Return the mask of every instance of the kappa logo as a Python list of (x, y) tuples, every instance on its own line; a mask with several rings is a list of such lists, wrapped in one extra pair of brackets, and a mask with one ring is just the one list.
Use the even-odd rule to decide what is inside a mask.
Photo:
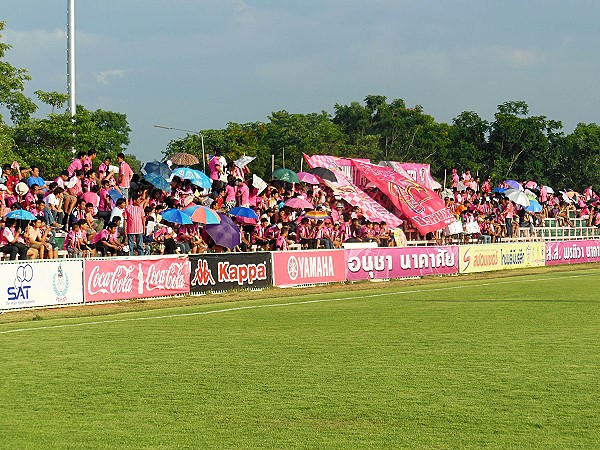
[(201, 286), (214, 285), (216, 284), (211, 270), (209, 267), (207, 260), (199, 260), (193, 277), (191, 281), (191, 285), (193, 286), (197, 285)]

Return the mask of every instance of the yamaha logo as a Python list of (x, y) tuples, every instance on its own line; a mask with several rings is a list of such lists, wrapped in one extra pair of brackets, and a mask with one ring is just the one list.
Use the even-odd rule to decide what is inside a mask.
[(299, 272), (299, 265), (297, 260), (295, 256), (290, 256), (288, 260), (288, 274), (290, 279), (292, 280), (296, 280), (298, 276)]

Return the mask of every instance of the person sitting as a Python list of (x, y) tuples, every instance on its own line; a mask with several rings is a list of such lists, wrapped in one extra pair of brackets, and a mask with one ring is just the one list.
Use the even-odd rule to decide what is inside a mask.
[(12, 218), (6, 218), (4, 226), (0, 230), (0, 252), (9, 255), (10, 260), (16, 260), (18, 254), (19, 260), (27, 260), (28, 248), (24, 243), (20, 242), (19, 237), (21, 229), (16, 226), (16, 220)]

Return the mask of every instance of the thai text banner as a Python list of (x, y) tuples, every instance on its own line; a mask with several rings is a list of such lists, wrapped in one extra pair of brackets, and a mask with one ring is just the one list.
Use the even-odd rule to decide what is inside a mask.
[(381, 279), (454, 274), (458, 273), (459, 252), (457, 246), (439, 247), (395, 248), (378, 248), (345, 250), (347, 266), (346, 274), (347, 280), (352, 281), (371, 279)]

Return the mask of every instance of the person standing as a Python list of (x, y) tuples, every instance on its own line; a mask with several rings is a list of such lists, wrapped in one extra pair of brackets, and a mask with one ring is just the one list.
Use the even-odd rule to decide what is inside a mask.
[(129, 164), (125, 160), (125, 156), (122, 152), (117, 155), (117, 161), (119, 165), (118, 187), (125, 199), (129, 201), (129, 191), (131, 183), (131, 180), (133, 176), (133, 172)]
[(132, 195), (132, 203), (125, 207), (123, 214), (123, 217), (125, 221), (124, 228), (127, 236), (130, 256), (134, 256), (134, 250), (140, 256), (145, 255), (145, 250), (143, 237), (145, 229), (145, 216), (144, 207), (148, 200), (134, 192)]

